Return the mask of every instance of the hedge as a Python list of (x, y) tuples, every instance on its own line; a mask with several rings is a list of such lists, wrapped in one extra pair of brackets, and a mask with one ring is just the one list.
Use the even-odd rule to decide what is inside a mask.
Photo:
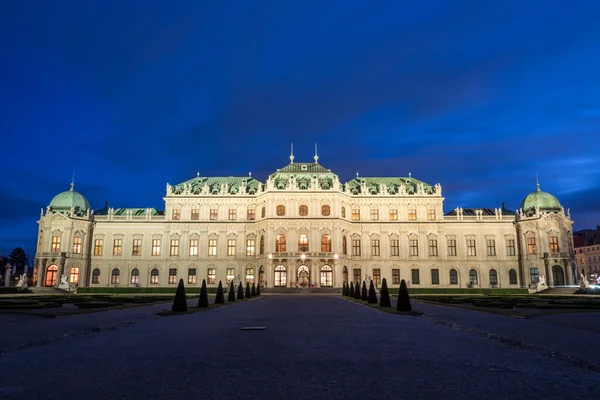
[[(175, 294), (176, 290), (176, 287), (139, 287), (141, 288), (133, 287), (97, 287), (85, 288), (81, 287), (77, 289), (77, 294), (94, 293), (129, 293), (138, 294), (142, 293), (163, 294)], [(186, 294), (199, 294), (201, 287), (186, 287)], [(208, 293), (216, 293), (218, 287), (208, 287), (207, 289)]]
[[(472, 289), (464, 288), (408, 288), (409, 294), (470, 294), (493, 295), (524, 295), (529, 294), (527, 289), (520, 289), (514, 288), (510, 289), (496, 288), (476, 288)], [(395, 288), (389, 288), (389, 293), (397, 295), (399, 289)]]

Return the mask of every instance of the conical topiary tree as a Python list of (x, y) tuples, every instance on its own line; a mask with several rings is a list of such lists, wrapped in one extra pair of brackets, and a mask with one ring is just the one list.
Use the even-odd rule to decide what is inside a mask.
[(227, 301), (230, 302), (234, 302), (236, 299), (234, 285), (232, 280), (230, 283), (230, 286), (228, 292), (228, 297)]
[(361, 300), (363, 301), (367, 301), (368, 299), (368, 295), (366, 286), (366, 282), (364, 280), (362, 284), (361, 296)]
[(359, 283), (357, 282), (355, 286), (354, 299), (360, 300), (361, 298), (361, 288)]
[(198, 305), (198, 307), (202, 307), (205, 308), (209, 306), (208, 296), (206, 284), (206, 280), (204, 278), (203, 280), (200, 293), (200, 295)]
[(241, 281), (239, 285), (238, 284), (238, 288), (237, 299), (239, 300), (244, 299), (244, 292), (243, 287), (241, 283)]
[(397, 311), (411, 311), (412, 307), (410, 302), (408, 290), (406, 283), (404, 279), (402, 279), (399, 290), (398, 294), (397, 307), (396, 306)]
[(183, 279), (180, 279), (176, 292), (174, 300), (172, 307), (172, 312), (187, 312), (187, 303), (184, 285)]
[(344, 282), (344, 286), (343, 295), (347, 297), (348, 295), (349, 297), (349, 287), (347, 282)]
[(256, 295), (256, 286), (254, 282), (252, 283), (251, 292), (251, 297), (255, 297)]
[(247, 282), (245, 294), (245, 298), (250, 298), (251, 296), (251, 291), (249, 282)]
[(387, 283), (385, 278), (383, 278), (381, 290), (380, 295), (380, 299), (379, 303), (380, 307), (391, 307), (391, 303), (388, 290)]
[(349, 292), (348, 296), (351, 298), (354, 298), (355, 293), (354, 288), (353, 282), (350, 282)]
[(342, 289), (342, 296), (346, 296), (346, 286), (344, 281)]
[(260, 285), (261, 284), (257, 285), (256, 291), (256, 295), (257, 297), (260, 296)]
[(222, 283), (220, 280), (219, 283), (216, 294), (215, 300), (215, 304), (224, 304), (225, 302), (223, 291)]
[(371, 304), (377, 304), (378, 302), (374, 284), (372, 280), (370, 283), (368, 295), (368, 303)]

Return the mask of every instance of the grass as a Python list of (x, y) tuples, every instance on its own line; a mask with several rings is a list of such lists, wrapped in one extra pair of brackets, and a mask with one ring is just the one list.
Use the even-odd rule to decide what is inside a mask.
[(383, 312), (394, 314), (402, 315), (415, 316), (421, 316), (425, 314), (419, 311), (413, 310), (408, 312), (404, 311), (398, 311), (394, 306), (390, 307), (381, 307), (377, 304), (369, 304), (368, 302), (348, 297), (337, 296), (348, 301), (377, 310)]

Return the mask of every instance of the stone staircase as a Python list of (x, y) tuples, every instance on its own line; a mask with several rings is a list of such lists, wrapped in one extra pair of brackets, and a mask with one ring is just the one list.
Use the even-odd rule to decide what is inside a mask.
[(40, 295), (59, 295), (68, 293), (63, 290), (56, 287), (28, 287), (29, 292), (32, 293)]
[(570, 295), (575, 294), (575, 292), (580, 288), (576, 287), (551, 287), (551, 288), (538, 292), (537, 293), (537, 294), (550, 295)]
[(327, 295), (337, 295), (341, 294), (342, 288), (335, 288), (331, 287), (323, 288), (295, 288), (273, 287), (268, 288), (261, 288), (261, 294), (293, 295), (312, 295), (316, 294)]

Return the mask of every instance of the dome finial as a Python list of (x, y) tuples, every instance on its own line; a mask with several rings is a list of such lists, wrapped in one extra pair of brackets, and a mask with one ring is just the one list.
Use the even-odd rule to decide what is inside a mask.
[(539, 182), (538, 178), (538, 174), (536, 170), (536, 191), (539, 191), (537, 192), (541, 191)]
[(289, 159), (290, 157), (290, 161), (293, 165), (294, 160), (293, 149), (293, 142), (291, 142), (291, 151), (290, 155)]
[(72, 181), (70, 187), (70, 191), (74, 191), (74, 172), (73, 170), (72, 177)]
[(317, 149), (317, 143), (315, 143), (315, 154), (314, 159), (316, 164), (317, 163), (318, 165), (318, 158), (319, 160)]

